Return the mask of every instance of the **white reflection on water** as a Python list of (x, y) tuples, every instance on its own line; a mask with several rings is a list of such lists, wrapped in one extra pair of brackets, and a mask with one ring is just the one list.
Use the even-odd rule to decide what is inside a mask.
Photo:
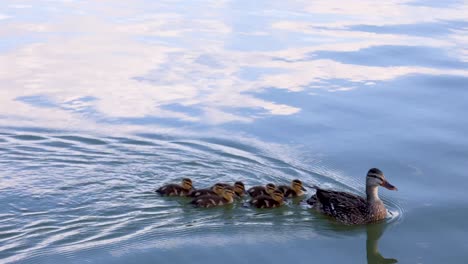
[[(293, 3), (269, 2), (256, 6), (240, 6), (230, 1), (209, 1), (191, 4), (168, 2), (122, 1), (107, 3), (88, 1), (28, 2), (20, 3), (8, 1), (0, 14), (1, 24), (0, 37), (9, 40), (5, 49), (0, 46), (0, 125), (42, 125), (50, 127), (94, 127), (98, 123), (149, 117), (171, 119), (192, 123), (219, 124), (230, 122), (250, 122), (266, 116), (295, 114), (302, 110), (289, 102), (277, 102), (259, 97), (269, 87), (294, 92), (305, 91), (311, 94), (313, 89), (326, 89), (332, 91), (346, 91), (364, 85), (368, 86), (380, 81), (388, 81), (408, 74), (453, 75), (468, 76), (466, 68), (436, 67), (432, 65), (369, 66), (363, 61), (358, 65), (327, 58), (313, 58), (316, 51), (354, 51), (387, 45), (435, 47), (462, 61), (468, 58), (466, 28), (449, 29), (444, 37), (352, 30), (353, 26), (363, 25), (382, 26), (434, 23), (441, 21), (464, 21), (468, 8), (464, 4), (445, 7), (433, 7), (416, 4), (412, 1), (389, 1), (385, 2), (363, 1), (343, 6), (341, 1), (297, 1)], [(356, 86), (330, 86), (328, 80), (354, 81)], [(24, 14), (17, 10), (30, 10)]]

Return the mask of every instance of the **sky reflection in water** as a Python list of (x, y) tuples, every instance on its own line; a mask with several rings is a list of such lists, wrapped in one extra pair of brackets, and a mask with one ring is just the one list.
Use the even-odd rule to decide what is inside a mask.
[(118, 124), (138, 125), (143, 123), (216, 125), (234, 122), (248, 123), (271, 116), (287, 116), (299, 113), (303, 109), (286, 100), (268, 100), (261, 97), (272, 88), (312, 97), (317, 89), (342, 92), (378, 84), (414, 74), (467, 76), (468, 44), (466, 16), (468, 9), (462, 2), (454, 2), (444, 7), (431, 2), (395, 1), (380, 3), (372, 1), (361, 1), (344, 6), (338, 1), (298, 1), (287, 4), (277, 1), (267, 1), (255, 4), (243, 2), (211, 1), (183, 4), (171, 1), (155, 3), (151, 1), (118, 1), (114, 3), (82, 1), (38, 1), (19, 4), (15, 1), (6, 1), (0, 11), (1, 34), (0, 57), (1, 98), (0, 107), (0, 125), (12, 124), (57, 127), (82, 127), (95, 128), (104, 124)]

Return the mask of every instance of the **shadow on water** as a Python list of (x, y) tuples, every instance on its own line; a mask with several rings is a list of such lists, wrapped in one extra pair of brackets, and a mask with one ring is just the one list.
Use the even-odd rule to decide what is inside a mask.
[(388, 223), (382, 222), (383, 223), (370, 224), (366, 226), (367, 239), (366, 240), (367, 264), (384, 264), (397, 263), (399, 260), (392, 258), (387, 258), (383, 257), (379, 250), (379, 245), (378, 247), (379, 240), (383, 234)]
[(370, 224), (353, 226), (344, 225), (334, 221), (328, 217), (315, 212), (316, 220), (316, 224), (313, 229), (325, 237), (335, 236), (340, 237), (355, 237), (365, 233), (366, 235), (366, 258), (368, 264), (383, 264), (398, 263), (398, 259), (384, 257), (380, 251), (379, 242), (382, 238), (387, 228), (399, 219), (394, 218), (390, 218), (392, 215), (384, 221)]

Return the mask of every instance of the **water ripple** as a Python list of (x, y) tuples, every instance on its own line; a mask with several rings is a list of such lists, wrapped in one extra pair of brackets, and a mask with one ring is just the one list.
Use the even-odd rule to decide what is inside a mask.
[[(8, 206), (0, 210), (0, 239), (2, 254), (0, 258), (1, 262), (11, 262), (29, 259), (45, 254), (70, 254), (77, 251), (99, 247), (130, 247), (136, 243), (142, 245), (149, 241), (161, 246), (165, 243), (177, 243), (171, 239), (177, 236), (181, 241), (195, 234), (221, 232), (225, 227), (244, 229), (272, 226), (293, 230), (302, 228), (319, 233), (328, 228), (323, 226), (324, 221), (297, 200), (291, 201), (283, 208), (276, 210), (255, 210), (244, 207), (242, 201), (227, 207), (202, 210), (190, 207), (185, 198), (160, 198), (153, 192), (154, 188), (165, 183), (177, 182), (184, 177), (191, 177), (198, 188), (205, 187), (219, 181), (230, 182), (241, 180), (248, 186), (273, 182), (279, 184), (288, 184), (293, 178), (299, 178), (309, 185), (318, 184), (353, 191), (359, 191), (360, 184), (323, 165), (307, 166), (294, 157), (293, 150), (260, 142), (247, 144), (232, 139), (210, 138), (192, 138), (153, 134), (142, 134), (114, 137), (103, 137), (84, 135), (64, 135), (51, 132), (42, 135), (11, 134), (12, 141), (3, 141), (4, 160), (18, 164), (3, 171), (14, 176), (14, 183), (4, 185), (0, 200)], [(404, 211), (394, 200), (384, 197), (390, 212), (389, 222), (398, 222)]]

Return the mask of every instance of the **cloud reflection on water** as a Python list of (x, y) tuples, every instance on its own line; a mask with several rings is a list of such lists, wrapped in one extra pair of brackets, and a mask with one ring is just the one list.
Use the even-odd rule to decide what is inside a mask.
[[(293, 3), (267, 2), (262, 5), (241, 5), (228, 1), (209, 1), (180, 6), (172, 2), (118, 1), (114, 4), (85, 1), (39, 2), (18, 5), (12, 2), (0, 11), (1, 37), (14, 40), (13, 48), (0, 51), (0, 125), (42, 125), (50, 127), (93, 127), (98, 123), (127, 123), (144, 118), (168, 119), (186, 123), (217, 124), (232, 122), (251, 122), (268, 116), (296, 114), (302, 110), (291, 102), (267, 100), (258, 95), (274, 88), (292, 92), (305, 91), (313, 95), (313, 89), (323, 89), (331, 91), (346, 91), (411, 74), (448, 75), (468, 76), (466, 68), (467, 54), (466, 21), (467, 7), (463, 4), (444, 7), (421, 5), (402, 0), (385, 2), (361, 1), (344, 6), (338, 1), (298, 1)], [(418, 30), (428, 23), (434, 27), (439, 24), (450, 27), (443, 32), (443, 38), (436, 38), (430, 31)], [(400, 61), (395, 62), (394, 53), (386, 54), (385, 47), (393, 47), (402, 52)], [(344, 80), (354, 83), (352, 87), (328, 85), (334, 80)], [(31, 9), (43, 4), (40, 9), (23, 13), (19, 10)], [(420, 32), (407, 34), (407, 30)], [(32, 18), (24, 14), (35, 14)]]

